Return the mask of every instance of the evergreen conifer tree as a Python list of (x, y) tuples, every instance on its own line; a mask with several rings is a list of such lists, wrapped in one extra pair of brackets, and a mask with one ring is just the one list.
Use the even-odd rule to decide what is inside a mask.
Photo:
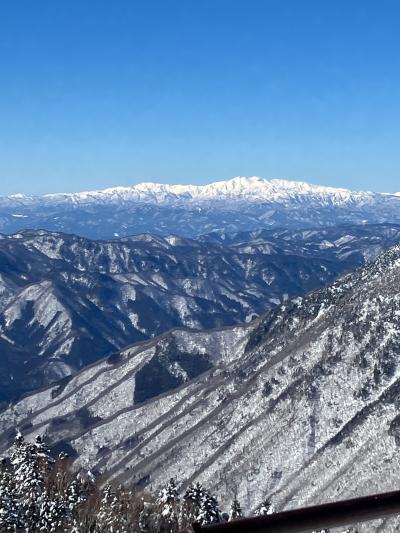
[(15, 488), (12, 472), (6, 460), (4, 458), (0, 464), (0, 531), (16, 531), (20, 525), (19, 522), (18, 508), (16, 499)]
[(191, 484), (187, 489), (183, 497), (183, 503), (181, 509), (181, 523), (182, 527), (187, 526), (199, 520), (199, 516), (201, 505), (205, 492), (200, 482), (196, 482)]
[(179, 513), (180, 501), (176, 485), (175, 480), (171, 478), (167, 485), (160, 493), (158, 500), (163, 528), (166, 533), (174, 533), (179, 530), (179, 519), (180, 511)]
[(217, 523), (221, 521), (221, 514), (218, 506), (218, 502), (216, 498), (209, 493), (208, 491), (204, 491), (201, 501), (198, 518), (198, 522), (202, 525)]
[(17, 494), (17, 502), (19, 514), (19, 521), (23, 523), (23, 526), (26, 532), (34, 531), (38, 528), (41, 518), (41, 510), (46, 498), (46, 492), (45, 479), (51, 464), (53, 462), (42, 440), (38, 435), (34, 443), (27, 443), (19, 432), (15, 439), (13, 450), (11, 457), (11, 464), (13, 468), (13, 473)]
[(239, 502), (236, 497), (235, 497), (231, 504), (229, 515), (229, 521), (235, 520), (244, 516)]
[(271, 501), (267, 499), (266, 499), (261, 502), (261, 503), (256, 509), (254, 513), (255, 516), (261, 516), (274, 513), (273, 512), (273, 507)]

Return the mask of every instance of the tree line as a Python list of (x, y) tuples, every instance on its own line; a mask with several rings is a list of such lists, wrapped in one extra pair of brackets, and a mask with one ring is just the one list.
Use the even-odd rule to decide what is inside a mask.
[[(56, 458), (52, 457), (42, 438), (38, 436), (33, 442), (27, 442), (19, 432), (14, 441), (9, 457), (2, 459), (0, 466), (0, 532), (51, 533), (68, 532), (77, 533), (175, 533), (196, 521), (203, 525), (241, 518), (243, 514), (239, 501), (234, 497), (228, 513), (222, 512), (215, 496), (197, 482), (189, 485), (183, 494), (179, 494), (175, 480), (171, 479), (156, 496), (138, 489), (132, 489), (111, 483), (104, 483), (90, 472), (76, 472), (67, 454), (62, 453)], [(272, 509), (270, 503), (267, 499), (257, 507), (255, 515), (269, 514)]]

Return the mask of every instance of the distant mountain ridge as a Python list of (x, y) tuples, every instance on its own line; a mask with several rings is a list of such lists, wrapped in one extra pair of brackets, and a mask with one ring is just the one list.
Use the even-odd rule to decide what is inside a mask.
[(312, 195), (338, 202), (349, 202), (355, 199), (367, 201), (376, 193), (366, 192), (357, 192), (347, 189), (316, 185), (304, 182), (279, 179), (267, 180), (257, 176), (249, 177), (243, 177), (239, 176), (225, 181), (218, 181), (203, 185), (186, 185), (164, 184), (152, 182), (144, 182), (128, 187), (113, 187), (100, 190), (71, 193), (56, 193), (39, 196), (32, 196), (21, 194), (17, 194), (6, 197), (0, 197), (0, 201), (3, 205), (8, 202), (16, 206), (43, 202), (47, 204), (68, 202), (76, 204), (80, 204), (102, 201), (109, 203), (135, 200), (150, 203), (170, 203), (208, 201), (212, 200), (217, 202), (229, 200), (272, 201), (282, 200), (294, 196), (307, 196)]
[(400, 198), (398, 194), (366, 192), (308, 184), (310, 183), (274, 179), (268, 180), (258, 177), (237, 177), (232, 179), (198, 186), (143, 183), (128, 187), (117, 187), (96, 191), (49, 194), (37, 197), (18, 194), (0, 198), (0, 232), (11, 233), (25, 229), (37, 228), (76, 234), (92, 238), (110, 238), (142, 233), (151, 233), (163, 235), (176, 234), (192, 237), (213, 231), (242, 231), (263, 228), (288, 227), (292, 228), (325, 226), (343, 223), (400, 223)]
[(147, 339), (178, 326), (199, 329), (232, 325), (251, 320), (290, 297), (301, 295), (327, 284), (339, 275), (375, 258), (378, 254), (400, 240), (400, 225), (357, 226), (299, 231), (267, 230), (241, 235), (211, 235), (195, 240), (174, 236), (161, 237), (147, 234), (107, 241), (94, 241), (71, 235), (41, 231), (26, 231), (10, 236), (0, 236), (0, 349), (2, 353), (0, 364), (0, 400), (6, 400), (74, 373), (80, 368), (131, 343)]

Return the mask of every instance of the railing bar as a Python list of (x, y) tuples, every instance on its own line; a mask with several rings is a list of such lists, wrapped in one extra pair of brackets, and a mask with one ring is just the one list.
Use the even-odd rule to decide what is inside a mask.
[(358, 498), (276, 513), (264, 516), (243, 519), (217, 524), (202, 526), (195, 524), (186, 530), (186, 533), (272, 533), (308, 533), (312, 530), (333, 527), (347, 526), (357, 523), (381, 518), (400, 513), (400, 490), (387, 493), (379, 494)]

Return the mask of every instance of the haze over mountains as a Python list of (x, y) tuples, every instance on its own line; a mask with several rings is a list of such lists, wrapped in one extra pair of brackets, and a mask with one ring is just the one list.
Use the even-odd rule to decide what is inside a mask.
[(173, 331), (146, 343), (122, 350), (119, 354), (85, 369), (69, 381), (23, 399), (0, 416), (4, 448), (17, 425), (30, 435), (43, 430), (54, 445), (67, 445), (82, 466), (93, 465), (108, 477), (155, 488), (173, 475), (184, 485), (197, 478), (228, 501), (236, 493), (245, 508), (269, 494), (278, 509), (393, 489), (397, 482), (399, 468), (400, 334), (400, 246), (396, 245), (373, 262), (343, 277), (330, 286), (304, 297), (288, 301), (248, 325), (207, 332)]
[(230, 180), (217, 182), (202, 186), (144, 183), (129, 187), (118, 187), (97, 191), (66, 194), (51, 194), (35, 197), (18, 194), (0, 198), (0, 232), (12, 233), (25, 229), (44, 229), (76, 234), (92, 238), (106, 239), (148, 232), (161, 235), (175, 234), (191, 237), (217, 230), (233, 232), (264, 228), (287, 227), (297, 228), (330, 226), (345, 223), (400, 223), (400, 196), (395, 194), (360, 192), (285, 180), (267, 180), (257, 177), (238, 177)]

